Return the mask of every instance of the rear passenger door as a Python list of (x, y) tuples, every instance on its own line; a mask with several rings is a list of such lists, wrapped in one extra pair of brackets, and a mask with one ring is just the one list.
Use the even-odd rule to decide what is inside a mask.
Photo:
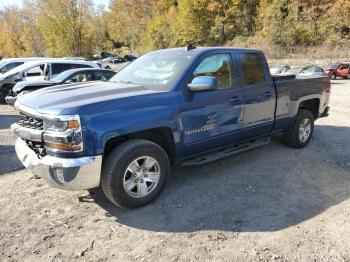
[(247, 52), (237, 53), (237, 57), (236, 61), (239, 63), (240, 81), (240, 85), (244, 92), (245, 98), (244, 119), (243, 119), (245, 131), (245, 139), (267, 134), (272, 130), (274, 121), (276, 97), (274, 84), (268, 70), (267, 63), (262, 53), (258, 52)]

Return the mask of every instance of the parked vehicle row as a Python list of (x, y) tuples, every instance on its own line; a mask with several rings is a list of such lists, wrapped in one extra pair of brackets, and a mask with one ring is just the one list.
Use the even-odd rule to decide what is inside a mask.
[(15, 85), (17, 83), (21, 81), (51, 80), (59, 74), (67, 70), (77, 68), (100, 68), (99, 64), (95, 62), (80, 60), (51, 59), (47, 60), (38, 60), (31, 62), (26, 63), (19, 66), (5, 73), (0, 75), (0, 102), (3, 103), (5, 102), (5, 97), (9, 94), (11, 90)]
[(92, 56), (96, 59), (102, 60), (104, 62), (116, 64), (120, 63), (131, 62), (138, 58), (137, 57), (132, 55), (126, 55), (122, 57), (110, 53), (102, 52), (98, 54), (95, 54)]
[(288, 65), (285, 65), (275, 66), (270, 69), (270, 71), (272, 75), (286, 74), (294, 74), (302, 76), (320, 76), (327, 75), (330, 79), (334, 80), (340, 77), (344, 79), (349, 79), (350, 77), (350, 62), (343, 62), (341, 63), (335, 63), (329, 64), (325, 67), (325, 71), (323, 68), (316, 66), (305, 66), (298, 69)]
[(232, 48), (197, 48), (190, 46), (186, 48), (165, 49), (148, 53), (131, 63), (106, 82), (93, 82), (49, 87), (18, 97), (15, 106), (23, 118), (11, 126), (12, 132), (17, 136), (16, 153), (21, 162), (37, 176), (44, 178), (50, 185), (58, 188), (72, 190), (88, 189), (100, 186), (108, 199), (116, 205), (128, 208), (146, 205), (159, 196), (167, 182), (172, 165), (200, 165), (255, 148), (268, 143), (270, 135), (276, 133), (284, 134), (287, 145), (296, 148), (304, 148), (312, 138), (315, 119), (329, 115), (330, 79), (326, 76), (298, 78), (294, 75), (271, 76), (264, 54), (260, 50)]
[(107, 81), (116, 74), (116, 72), (108, 70), (92, 68), (81, 68), (76, 69), (71, 69), (63, 72), (59, 74), (55, 77), (50, 80), (24, 81), (19, 82), (10, 90), (9, 94), (5, 99), (7, 103), (11, 106), (13, 106), (18, 96), (40, 89), (51, 86), (62, 85), (77, 83), (81, 82), (100, 81)]
[(9, 58), (0, 60), (0, 74), (3, 74), (15, 68), (16, 67), (21, 65), (25, 63), (40, 60), (46, 60), (51, 58), (39, 57), (31, 57), (29, 58)]

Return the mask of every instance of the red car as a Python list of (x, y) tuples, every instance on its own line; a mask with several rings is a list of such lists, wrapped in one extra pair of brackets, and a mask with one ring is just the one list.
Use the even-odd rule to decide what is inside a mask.
[(343, 77), (341, 78), (348, 79), (350, 76), (350, 62), (342, 62), (344, 63), (328, 64), (325, 71), (328, 76), (333, 80), (334, 80), (338, 77)]

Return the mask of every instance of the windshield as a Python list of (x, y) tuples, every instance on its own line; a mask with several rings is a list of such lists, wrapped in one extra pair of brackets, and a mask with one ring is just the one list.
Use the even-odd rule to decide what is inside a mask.
[(326, 68), (331, 69), (336, 69), (338, 66), (338, 64), (328, 64)]
[(68, 71), (65, 71), (59, 74), (55, 77), (51, 79), (51, 81), (56, 82), (63, 82), (68, 77), (72, 74), (72, 71), (70, 70), (66, 70)]
[(112, 78), (109, 80), (118, 83), (125, 83), (141, 85), (145, 86), (149, 88), (162, 89), (168, 90), (172, 82), (175, 78), (183, 69), (187, 65), (191, 58), (191, 56), (186, 54), (164, 54), (154, 53), (145, 55), (136, 60), (124, 68)]
[(299, 73), (304, 74), (312, 74), (314, 71), (314, 67), (309, 67), (304, 69)]
[(3, 74), (7, 72), (11, 69), (14, 67), (10, 67), (8, 66), (9, 62), (10, 61), (4, 60), (0, 62), (0, 73)]
[(15, 69), (10, 70), (3, 75), (7, 75), (6, 76), (10, 75), (20, 72), (26, 69), (31, 67), (32, 66), (36, 64), (33, 63), (27, 63), (23, 64), (19, 66), (14, 68)]

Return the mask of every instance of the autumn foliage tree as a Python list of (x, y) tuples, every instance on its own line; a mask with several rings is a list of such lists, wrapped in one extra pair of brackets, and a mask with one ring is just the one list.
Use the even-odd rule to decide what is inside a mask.
[(123, 53), (119, 50), (125, 50), (139, 54), (153, 49), (183, 46), (191, 43), (197, 45), (237, 45), (262, 48), (268, 47), (272, 51), (280, 50), (284, 54), (294, 53), (304, 49), (313, 47), (321, 49), (328, 46), (335, 47), (350, 46), (350, 0), (183, 0), (110, 0), (107, 7), (100, 6), (96, 7), (91, 0), (23, 0), (22, 8), (16, 7), (7, 7), (0, 10), (0, 56), (25, 56), (36, 55), (59, 56), (90, 56), (94, 52), (109, 51)]

